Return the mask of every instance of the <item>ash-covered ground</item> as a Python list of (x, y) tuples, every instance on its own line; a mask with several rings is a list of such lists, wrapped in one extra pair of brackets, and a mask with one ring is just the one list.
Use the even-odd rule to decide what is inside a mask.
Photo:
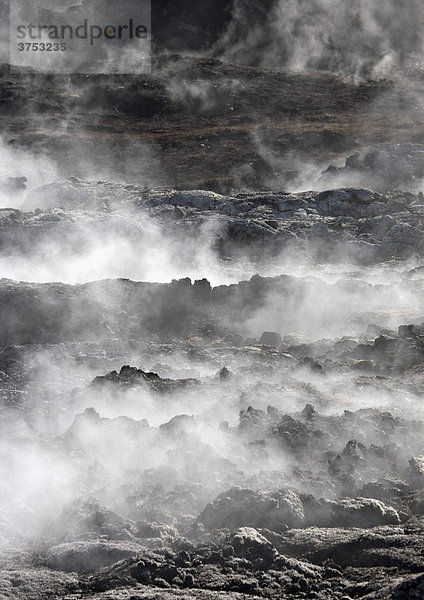
[(276, 598), (399, 600), (424, 597), (424, 128), (421, 2), (365, 2), (343, 10), (335, 0), (263, 2), (259, 7), (247, 0), (194, 3), (153, 1), (154, 62), (150, 76), (12, 75), (4, 63), (0, 83), (0, 599), (195, 600)]

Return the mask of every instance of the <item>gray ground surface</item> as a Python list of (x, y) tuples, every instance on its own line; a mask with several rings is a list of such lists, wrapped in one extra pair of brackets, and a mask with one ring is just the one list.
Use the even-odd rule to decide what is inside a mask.
[[(333, 47), (306, 62), (298, 73), (269, 61), (272, 1), (256, 6), (249, 1), (209, 3), (174, 3), (156, 1), (153, 18), (155, 55), (152, 74), (144, 76), (70, 76), (12, 75), (4, 64), (0, 81), (0, 599), (235, 599), (274, 598), (400, 600), (424, 596), (424, 310), (424, 151), (422, 69), (414, 57), (419, 33), (413, 23), (397, 54), (398, 68), (387, 77), (375, 76), (375, 66), (400, 33), (388, 27), (386, 46), (375, 32), (376, 57), (358, 69), (348, 61), (350, 36), (342, 53), (336, 51), (339, 32), (331, 31)], [(265, 37), (251, 35), (249, 56), (240, 51), (246, 21), (266, 22)], [(279, 45), (286, 66), (293, 67), (289, 45)], [(356, 36), (358, 59), (366, 52), (366, 39)], [(402, 28), (406, 17), (400, 10), (397, 22)]]

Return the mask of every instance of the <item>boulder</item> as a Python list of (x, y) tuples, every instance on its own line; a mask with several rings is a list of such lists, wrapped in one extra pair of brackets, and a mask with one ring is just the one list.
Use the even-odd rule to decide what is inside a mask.
[(234, 487), (218, 496), (212, 503), (208, 504), (198, 518), (203, 523), (207, 529), (219, 529), (226, 528), (233, 529), (243, 527), (261, 527), (279, 531), (289, 527), (302, 526), (304, 522), (304, 513), (302, 503), (298, 495), (291, 490), (267, 491), (257, 491)]
[(282, 343), (282, 339), (281, 335), (275, 332), (264, 332), (259, 340), (261, 344), (262, 344), (276, 348), (280, 348), (280, 347)]
[(381, 525), (396, 525), (400, 523), (400, 517), (396, 510), (382, 501), (371, 498), (342, 498), (333, 501), (324, 499), (316, 500), (309, 496), (303, 500), (305, 519), (306, 526), (327, 527), (354, 527), (369, 528)]

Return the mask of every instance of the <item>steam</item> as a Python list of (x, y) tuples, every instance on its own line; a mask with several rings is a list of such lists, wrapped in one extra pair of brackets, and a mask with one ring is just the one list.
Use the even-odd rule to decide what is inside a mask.
[(386, 77), (411, 54), (422, 58), (423, 46), (423, 35), (421, 25), (423, 14), (423, 6), (419, 0), (413, 0), (406, 3), (364, 0), (355, 3), (349, 2), (341, 3), (336, 0), (278, 0), (269, 4), (257, 20), (254, 10), (248, 8), (244, 1), (235, 2), (233, 19), (227, 31), (215, 46), (214, 53), (226, 61), (269, 68), (286, 68), (298, 71), (321, 69), (358, 77), (369, 76), (376, 78)]
[[(55, 181), (58, 177), (56, 168), (48, 159), (42, 156), (36, 156), (31, 152), (7, 143), (0, 138), (0, 207), (3, 208), (7, 207), (20, 208), (23, 201), (23, 190), (26, 189), (29, 191), (48, 183)], [(17, 180), (20, 178), (24, 178), (20, 184)]]
[[(213, 248), (219, 231), (219, 225), (205, 224), (200, 227), (197, 237), (187, 240), (179, 237), (164, 239), (165, 232), (158, 222), (145, 215), (137, 215), (137, 226), (131, 228), (129, 239), (124, 226), (122, 231), (111, 232), (98, 227), (87, 227), (81, 224), (81, 229), (73, 234), (68, 235), (65, 242), (42, 240), (32, 248), (32, 255), (20, 254), (0, 257), (0, 269), (4, 278), (24, 281), (39, 282), (60, 281), (71, 284), (82, 283), (101, 279), (118, 278), (164, 283), (189, 276), (192, 280), (202, 278), (206, 272), (212, 282), (227, 282), (236, 280), (240, 269), (239, 265), (234, 269), (228, 268), (226, 273), (220, 271), (220, 262)], [(58, 212), (52, 211), (50, 217), (53, 221)]]
[[(73, 324), (100, 322), (102, 331), (95, 338), (87, 324), (87, 340), (52, 343), (46, 327), (47, 343), (7, 346), (2, 349), (0, 374), (8, 400), (0, 412), (0, 479), (4, 482), (0, 502), (0, 533), (6, 538), (39, 538), (69, 504), (92, 497), (130, 519), (174, 523), (192, 524), (207, 502), (235, 483), (253, 487), (287, 485), (315, 493), (321, 484), (302, 484), (293, 473), (294, 468), (329, 467), (322, 449), (292, 456), (265, 427), (278, 412), (298, 414), (311, 403), (322, 415), (332, 417), (348, 410), (381, 408), (408, 420), (389, 440), (400, 447), (408, 430), (412, 441), (398, 453), (400, 463), (421, 448), (413, 419), (423, 418), (422, 394), (411, 373), (392, 385), (376, 370), (368, 372), (352, 352), (358, 343), (370, 348), (380, 334), (395, 339), (399, 325), (422, 323), (422, 280), (409, 277), (411, 270), (423, 268), (418, 258), (363, 267), (359, 243), (334, 245), (337, 260), (323, 260), (320, 244), (288, 244), (280, 254), (267, 256), (253, 248), (226, 257), (218, 245), (226, 233), (226, 216), (232, 216), (230, 201), (210, 192), (189, 192), (187, 204), (180, 207), (171, 190), (160, 188), (166, 178), (159, 145), (127, 140), (107, 148), (103, 140), (87, 141), (83, 127), (72, 135), (72, 95), (93, 93), (93, 88), (80, 89), (70, 80), (63, 83), (70, 111), (54, 124), (58, 135), (68, 135), (69, 165), (0, 141), (0, 218), (7, 224), (20, 219), (31, 235), (7, 239), (0, 252), (0, 271), (6, 295), (20, 280), (28, 284), (18, 298), (20, 311), (45, 299), (35, 284), (57, 281), (50, 309), (70, 332)], [(413, 53), (422, 56), (421, 1), (405, 3), (360, 1), (340, 3), (335, 0), (275, 1), (261, 23), (252, 23), (242, 1), (234, 2), (234, 21), (209, 53), (226, 61), (279, 69), (322, 69), (357, 77), (386, 78)], [(343, 169), (323, 175), (328, 165), (294, 153), (279, 154), (259, 126), (250, 139), (257, 155), (268, 167), (267, 190), (300, 191), (369, 184), (368, 175)], [(168, 77), (165, 88), (169, 98), (206, 118), (234, 111), (232, 96), (238, 94), (240, 82), (232, 78), (223, 91), (216, 83), (200, 79), (181, 85), (177, 77)], [(147, 383), (98, 387), (92, 380), (128, 364), (170, 380), (197, 379), (160, 395)], [(196, 295), (191, 282), (175, 283), (161, 305), (156, 294), (144, 295), (135, 284), (131, 299), (137, 296), (138, 315), (132, 314), (120, 287), (137, 280), (156, 292), (162, 283), (189, 277), (205, 293)], [(162, 309), (178, 326), (180, 304), (191, 319), (189, 328), (157, 330), (149, 321)], [(362, 444), (387, 443), (386, 433), (369, 424), (360, 431)], [(261, 295), (249, 279), (256, 275), (281, 278)], [(233, 171), (234, 187), (238, 192), (253, 170), (251, 163)], [(149, 507), (150, 498), (164, 489), (169, 494), (161, 509)], [(197, 194), (204, 203), (206, 218), (190, 210)], [(128, 324), (124, 335), (116, 332), (110, 314)], [(67, 290), (62, 284), (75, 285), (98, 281), (90, 287)], [(28, 330), (39, 326), (28, 308)], [(67, 291), (79, 298), (74, 304), (65, 300)], [(227, 213), (214, 211), (217, 202), (227, 206)], [(6, 386), (17, 379), (20, 393)], [(28, 115), (37, 115), (37, 107), (29, 107)], [(335, 487), (327, 493), (335, 496), (341, 491)], [(335, 452), (343, 451), (331, 437)], [(207, 305), (213, 294), (217, 305)], [(410, 186), (417, 192), (421, 182)]]

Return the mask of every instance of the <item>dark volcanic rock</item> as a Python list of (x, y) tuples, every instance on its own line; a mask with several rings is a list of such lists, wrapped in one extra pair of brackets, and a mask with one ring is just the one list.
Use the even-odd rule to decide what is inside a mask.
[(424, 176), (424, 144), (405, 143), (403, 144), (389, 144), (379, 149), (363, 153), (357, 152), (347, 158), (344, 167), (338, 168), (329, 168), (325, 174), (325, 179), (329, 184), (333, 178), (342, 176), (347, 181), (353, 182), (365, 177), (373, 184), (371, 188), (381, 192), (395, 187), (405, 189), (414, 184), (417, 179), (422, 180)]
[(395, 525), (400, 523), (399, 515), (393, 508), (381, 501), (369, 498), (342, 498), (335, 501), (316, 500), (309, 497), (303, 500), (303, 505), (305, 513), (305, 523), (310, 526), (329, 527), (360, 527), (364, 528), (373, 527), (380, 525), (391, 524)]
[(277, 333), (273, 332), (264, 332), (261, 337), (259, 341), (263, 344), (273, 347), (277, 348), (281, 346), (282, 340), (281, 335)]
[(119, 372), (113, 371), (104, 376), (97, 376), (92, 383), (93, 386), (98, 386), (111, 384), (123, 387), (133, 387), (147, 384), (148, 387), (157, 392), (166, 393), (170, 393), (184, 388), (190, 386), (196, 385), (200, 382), (195, 379), (182, 379), (178, 380), (164, 379), (157, 374), (152, 372), (148, 373), (134, 367), (127, 366), (123, 366)]
[(129, 557), (134, 557), (140, 552), (140, 548), (136, 543), (120, 542), (81, 541), (81, 542), (66, 543), (50, 548), (47, 553), (46, 562), (49, 568), (61, 571), (83, 573), (97, 570), (102, 567), (110, 565)]
[(380, 567), (405, 569), (414, 572), (421, 572), (423, 563), (419, 550), (421, 543), (420, 537), (407, 532), (401, 527), (390, 527), (386, 526), (374, 528), (364, 532), (360, 529), (351, 529), (347, 528), (339, 529), (312, 528), (301, 530), (291, 530), (278, 537), (270, 532), (264, 532), (266, 536), (282, 554), (305, 558), (315, 564), (326, 564), (330, 561), (342, 568), (355, 567)]
[(304, 520), (303, 506), (297, 494), (290, 490), (271, 492), (254, 491), (248, 489), (234, 488), (219, 495), (214, 502), (208, 505), (198, 519), (209, 529), (248, 527), (265, 527), (270, 529), (281, 530), (288, 526), (300, 526)]
[(86, 536), (98, 536), (108, 540), (131, 540), (136, 530), (133, 524), (127, 521), (121, 516), (101, 506), (94, 500), (91, 501), (86, 501), (76, 502), (66, 507), (56, 522), (50, 525), (49, 535), (53, 535), (57, 539), (68, 542)]

